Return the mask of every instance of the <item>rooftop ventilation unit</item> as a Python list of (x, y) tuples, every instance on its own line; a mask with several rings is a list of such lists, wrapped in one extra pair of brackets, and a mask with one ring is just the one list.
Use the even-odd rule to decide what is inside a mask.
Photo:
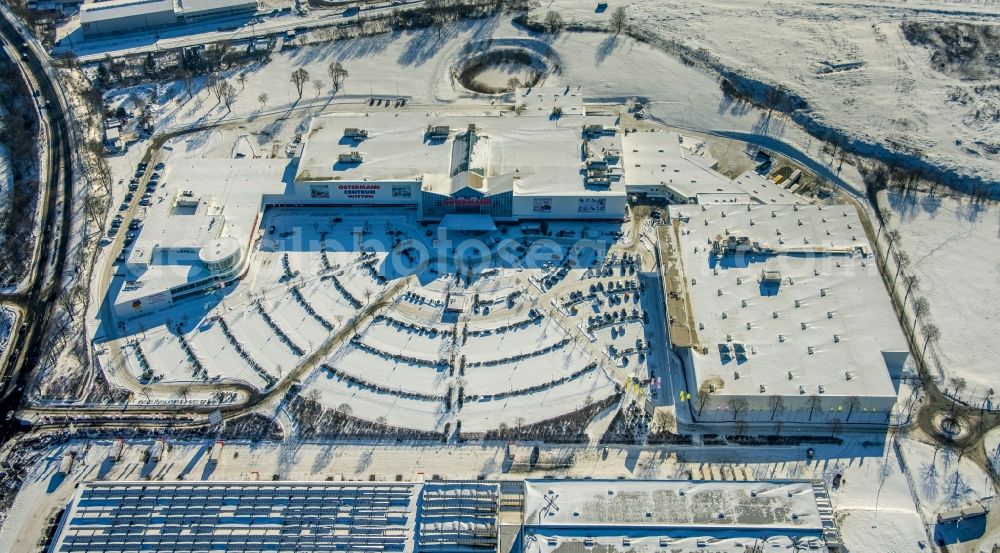
[(426, 133), (430, 138), (435, 139), (447, 138), (450, 133), (450, 128), (445, 125), (429, 125), (427, 128)]
[(342, 153), (338, 155), (338, 162), (343, 163), (360, 163), (363, 161), (363, 157), (361, 153), (355, 150), (353, 150), (347, 153)]
[(344, 128), (344, 137), (352, 139), (358, 141), (363, 140), (368, 138), (368, 132), (366, 129), (356, 128)]

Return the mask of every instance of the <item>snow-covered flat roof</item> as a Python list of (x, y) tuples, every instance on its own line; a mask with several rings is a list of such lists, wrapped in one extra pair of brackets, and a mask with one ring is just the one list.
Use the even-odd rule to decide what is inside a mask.
[(684, 529), (701, 528), (709, 532), (733, 527), (795, 531), (819, 530), (823, 527), (812, 483), (802, 481), (764, 482), (652, 480), (636, 481), (606, 480), (526, 480), (524, 518), (526, 526), (543, 528)]
[[(552, 194), (624, 195), (624, 181), (614, 179), (609, 187), (584, 187), (585, 164), (581, 156), (584, 125), (616, 126), (615, 117), (574, 115), (559, 118), (525, 117), (497, 110), (486, 116), (481, 110), (464, 114), (460, 112), (436, 114), (410, 111), (381, 112), (368, 114), (331, 114), (314, 118), (304, 140), (305, 144), (296, 176), (296, 182), (340, 180), (347, 181), (425, 181), (435, 189), (449, 190), (453, 187), (449, 181), (458, 166), (454, 158), (465, 150), (455, 142), (473, 127), (478, 140), (473, 147), (469, 170), (480, 171), (488, 181), (503, 176), (514, 176), (514, 192), (521, 195)], [(357, 151), (361, 157), (361, 162), (340, 162), (340, 155)], [(352, 129), (367, 130), (367, 137), (357, 141), (349, 136)], [(435, 138), (428, 132), (428, 128), (442, 128), (442, 134)], [(450, 130), (446, 138), (443, 134), (443, 128)]]
[(685, 198), (697, 198), (698, 203), (752, 203), (773, 204), (806, 203), (803, 199), (778, 185), (766, 177), (749, 170), (731, 180), (716, 170), (718, 162), (706, 152), (704, 142), (691, 136), (679, 135), (676, 131), (655, 131), (630, 132), (622, 138), (624, 160), (623, 167), (626, 182), (630, 185), (667, 186), (676, 194)]
[(687, 197), (691, 197), (700, 192), (729, 192), (733, 190), (730, 180), (714, 170), (717, 162), (706, 155), (702, 155), (682, 146), (680, 134), (669, 131), (651, 131), (647, 132), (630, 132), (622, 138), (623, 153), (626, 159), (624, 170), (626, 181), (634, 185), (667, 185)]
[[(904, 361), (908, 348), (892, 308), (859, 217), (851, 206), (735, 205), (678, 205), (671, 208), (671, 218), (683, 220), (679, 232), (686, 289), (692, 305), (698, 345), (693, 351), (697, 381), (714, 380), (717, 393), (739, 395), (812, 395), (896, 397), (888, 369)], [(759, 251), (719, 257), (712, 251), (712, 242), (729, 237), (743, 237)], [(764, 271), (781, 282), (761, 282)]]
[(194, 14), (201, 12), (221, 10), (229, 8), (244, 7), (256, 7), (258, 0), (178, 0), (178, 4), (181, 12), (187, 15)]
[[(142, 227), (128, 256), (128, 266), (138, 274), (133, 275), (140, 284), (124, 288), (118, 295), (119, 302), (148, 294), (152, 290), (163, 290), (207, 276), (201, 266), (193, 263), (198, 249), (220, 238), (233, 238), (246, 248), (254, 231), (264, 195), (284, 192), (289, 160), (239, 159), (183, 159), (169, 164), (145, 214)], [(173, 252), (165, 257), (158, 257), (156, 252)]]
[(580, 86), (571, 86), (561, 86), (526, 88), (518, 88), (515, 93), (515, 107), (522, 115), (547, 118), (551, 116), (554, 110), (559, 110), (563, 116), (570, 115), (582, 115), (586, 112), (582, 90)]
[(80, 9), (81, 24), (85, 24), (134, 16), (146, 15), (164, 12), (174, 13), (174, 0), (105, 0), (104, 1), (88, 2), (83, 4)]

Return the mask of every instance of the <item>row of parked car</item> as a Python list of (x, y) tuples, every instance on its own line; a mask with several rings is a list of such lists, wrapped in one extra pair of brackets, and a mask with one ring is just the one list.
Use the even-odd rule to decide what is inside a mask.
[[(124, 224), (124, 212), (128, 209), (138, 192), (141, 179), (145, 176), (148, 166), (148, 162), (140, 162), (135, 173), (129, 182), (127, 192), (122, 203), (119, 207), (119, 212), (112, 221), (107, 233), (109, 238), (116, 236)], [(150, 206), (155, 190), (160, 184), (160, 172), (164, 167), (164, 163), (158, 163), (146, 184), (145, 189), (140, 198), (139, 206)], [(129, 221), (123, 243), (126, 248), (133, 243), (142, 225), (142, 220), (137, 218)], [(118, 263), (124, 262), (127, 256), (124, 250), (115, 258)]]

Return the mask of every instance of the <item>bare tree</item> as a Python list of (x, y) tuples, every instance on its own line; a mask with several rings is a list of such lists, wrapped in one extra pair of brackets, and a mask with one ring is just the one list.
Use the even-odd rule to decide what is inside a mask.
[(206, 75), (205, 82), (205, 86), (212, 94), (216, 96), (218, 101), (218, 96), (216, 93), (217, 86), (220, 81), (215, 75)]
[(846, 418), (848, 422), (854, 410), (861, 406), (861, 399), (855, 396), (852, 396), (849, 400), (849, 410)]
[(443, 37), (444, 25), (448, 17), (447, 8), (449, 3), (445, 0), (426, 0), (424, 4), (425, 8), (430, 12), (431, 21), (439, 40)]
[(809, 417), (808, 421), (811, 421), (816, 410), (822, 406), (822, 398), (817, 395), (811, 395), (807, 400), (807, 404), (810, 408)]
[(612, 12), (610, 20), (610, 28), (615, 31), (616, 36), (620, 34), (627, 24), (628, 17), (624, 6), (620, 6), (615, 8)]
[(918, 320), (926, 316), (929, 311), (929, 301), (923, 297), (915, 297), (913, 301), (913, 307), (914, 317), (913, 328), (915, 333), (915, 331)]
[(655, 413), (654, 422), (656, 427), (659, 432), (665, 432), (670, 430), (673, 426), (675, 422), (675, 416), (670, 412), (664, 409), (660, 409)]
[(897, 266), (895, 274), (893, 279), (892, 288), (894, 291), (896, 284), (897, 280), (902, 270), (910, 265), (910, 256), (904, 251), (897, 250), (895, 257)]
[(257, 100), (260, 104), (261, 108), (260, 107), (261, 111), (262, 111), (267, 103), (269, 98), (267, 93), (262, 93), (258, 95)]
[(732, 398), (727, 403), (727, 407), (732, 413), (734, 421), (738, 420), (749, 407), (747, 400), (742, 398)]
[(698, 416), (701, 416), (703, 410), (709, 399), (712, 392), (712, 385), (707, 381), (703, 381), (698, 390), (697, 396), (699, 405)]
[(919, 288), (919, 276), (911, 274), (909, 275), (904, 275), (903, 279), (903, 283), (905, 288), (905, 292), (904, 297), (902, 302), (904, 306), (909, 296), (912, 291)]
[(219, 95), (221, 102), (227, 107), (227, 111), (231, 111), (234, 102), (238, 93), (235, 86), (227, 81), (223, 81), (219, 86)]
[(741, 437), (745, 435), (748, 427), (748, 423), (745, 418), (741, 417), (734, 422), (734, 429), (737, 435)]
[(178, 75), (182, 83), (182, 85), (189, 98), (193, 97), (194, 81), (194, 77), (192, 73), (188, 70), (182, 68)]
[(922, 355), (925, 355), (928, 346), (930, 342), (939, 340), (940, 334), (940, 329), (933, 323), (928, 323), (923, 326), (924, 342)]
[(314, 79), (312, 82), (315, 92), (316, 96), (318, 97), (324, 86), (324, 82), (320, 79)]
[(245, 83), (247, 79), (246, 73), (241, 72), (236, 77), (237, 81), (240, 85), (240, 91), (244, 90), (245, 86)]
[(967, 386), (967, 382), (964, 378), (960, 377), (954, 377), (949, 380), (949, 382), (954, 389), (954, 397), (957, 399)]
[(839, 418), (835, 418), (831, 423), (831, 437), (835, 436), (843, 430), (843, 422)]
[(334, 93), (339, 91), (343, 83), (349, 75), (347, 70), (342, 65), (340, 62), (332, 62), (328, 67), (328, 71), (327, 71), (334, 89)]
[(290, 80), (295, 87), (298, 95), (298, 100), (302, 97), (305, 84), (309, 81), (309, 72), (303, 68), (299, 68), (291, 73)]
[(888, 231), (886, 235), (888, 240), (887, 250), (890, 254), (892, 251), (893, 245), (900, 241), (901, 235), (898, 230), (893, 229)]
[(771, 409), (771, 420), (773, 420), (776, 416), (784, 411), (784, 401), (782, 396), (776, 394), (771, 396), (768, 401)]
[(881, 213), (879, 220), (879, 225), (876, 236), (876, 241), (877, 241), (884, 227), (890, 223), (892, 218), (892, 212), (887, 212), (885, 213)]
[(544, 20), (544, 25), (548, 33), (555, 35), (559, 34), (564, 27), (564, 22), (559, 12), (550, 9), (546, 14)]

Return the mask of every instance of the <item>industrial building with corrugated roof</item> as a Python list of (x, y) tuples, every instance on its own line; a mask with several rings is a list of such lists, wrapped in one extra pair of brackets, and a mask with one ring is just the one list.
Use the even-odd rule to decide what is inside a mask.
[(651, 480), (545, 480), (517, 481), (346, 482), (342, 481), (302, 482), (147, 481), (91, 482), (81, 484), (60, 520), (48, 551), (52, 553), (154, 551), (273, 551), (464, 552), (487, 551), (542, 553), (601, 550), (610, 553), (654, 549), (673, 551), (701, 551), (708, 545), (718, 553), (744, 553), (750, 545), (786, 548), (794, 542), (835, 552), (841, 541), (824, 483), (807, 481), (727, 482)]
[(97, 0), (84, 3), (80, 9), (80, 19), (82, 31), (87, 38), (125, 33), (135, 31), (152, 30), (181, 23), (190, 23), (212, 18), (253, 15), (258, 9), (257, 0)]

